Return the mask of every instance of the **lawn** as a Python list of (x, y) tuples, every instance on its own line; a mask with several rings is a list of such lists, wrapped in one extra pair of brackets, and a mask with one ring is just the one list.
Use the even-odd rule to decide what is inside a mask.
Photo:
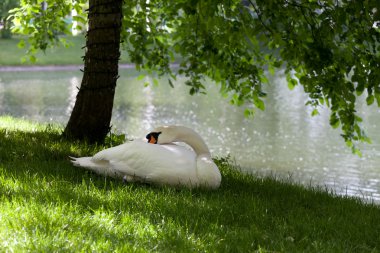
[(0, 117), (0, 248), (6, 252), (192, 252), (380, 252), (380, 206), (362, 203), (359, 199), (337, 196), (320, 189), (310, 189), (287, 182), (243, 174), (226, 158), (215, 159), (223, 175), (222, 187), (216, 191), (177, 189), (137, 184), (125, 184), (121, 181), (99, 176), (70, 164), (68, 157), (90, 155), (105, 147), (118, 144), (120, 138), (110, 136), (104, 145), (90, 145), (78, 142), (70, 142), (61, 138), (61, 126), (43, 125), (8, 117)]
[[(62, 65), (83, 64), (82, 57), (85, 53), (83, 47), (85, 44), (85, 39), (83, 35), (78, 36), (61, 36), (66, 40), (69, 45), (68, 47), (61, 45), (57, 47), (52, 47), (47, 49), (45, 53), (43, 52), (38, 52), (36, 55), (37, 61), (32, 63), (26, 53), (27, 51), (27, 45), (23, 48), (17, 47), (21, 39), (20, 37), (14, 37), (11, 39), (0, 39), (0, 66), (9, 66), (32, 65)], [(121, 63), (128, 63), (128, 57), (125, 51), (123, 51), (121, 57)], [(26, 57), (26, 61), (22, 60)]]

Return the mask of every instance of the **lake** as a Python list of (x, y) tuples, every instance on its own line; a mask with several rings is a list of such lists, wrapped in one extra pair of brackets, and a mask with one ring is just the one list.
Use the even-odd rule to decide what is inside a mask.
[[(126, 134), (128, 139), (144, 137), (147, 132), (160, 125), (177, 124), (188, 126), (196, 130), (204, 137), (214, 156), (229, 156), (244, 170), (262, 176), (269, 174), (309, 186), (320, 186), (341, 195), (358, 196), (367, 200), (380, 203), (380, 115), (380, 109), (376, 106), (367, 107), (363, 101), (358, 101), (358, 111), (363, 118), (365, 131), (372, 139), (373, 143), (360, 145), (364, 157), (353, 155), (340, 136), (340, 130), (331, 128), (329, 124), (329, 111), (325, 108), (320, 108), (320, 115), (311, 118), (311, 108), (305, 106), (307, 99), (301, 86), (289, 91), (284, 77), (280, 74), (270, 79), (270, 83), (264, 87), (268, 95), (265, 101), (267, 109), (263, 112), (258, 110), (253, 118), (244, 118), (244, 108), (236, 107), (229, 104), (229, 99), (221, 97), (218, 91), (218, 86), (207, 81), (207, 95), (201, 94), (190, 96), (182, 78), (178, 78), (174, 83), (174, 89), (169, 86), (167, 78), (160, 78), (155, 86), (152, 77), (136, 78), (141, 74), (132, 69), (121, 69), (116, 93), (112, 124), (112, 131)], [(14, 116), (41, 122), (66, 123), (74, 104), (77, 88), (80, 84), (82, 73), (75, 69), (49, 71), (43, 68), (36, 71), (0, 71), (0, 114)]]

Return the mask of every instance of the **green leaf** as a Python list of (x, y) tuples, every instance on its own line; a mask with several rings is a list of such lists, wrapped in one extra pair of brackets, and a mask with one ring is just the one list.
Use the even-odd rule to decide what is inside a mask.
[(269, 81), (267, 77), (263, 74), (261, 75), (260, 76), (260, 80), (261, 82), (266, 84), (270, 82)]
[(30, 55), (29, 58), (30, 62), (35, 63), (37, 60), (35, 56), (34, 55)]
[(361, 150), (354, 145), (352, 145), (351, 150), (352, 148), (352, 153), (355, 153), (353, 154), (360, 156), (358, 157), (362, 157), (362, 153)]
[(173, 89), (174, 87), (172, 80), (169, 78), (168, 80), (169, 84)]
[(273, 65), (269, 64), (268, 66), (268, 70), (271, 75), (275, 75), (275, 69)]
[(255, 98), (254, 99), (254, 103), (257, 108), (263, 111), (265, 110), (265, 104), (262, 99), (261, 99), (257, 97)]
[(153, 84), (154, 86), (158, 86), (159, 84), (159, 82), (157, 78), (153, 78)]
[(88, 22), (87, 21), (85, 17), (78, 15), (77, 16), (73, 16), (72, 18), (73, 20), (84, 24)]
[(339, 127), (340, 123), (340, 121), (336, 114), (337, 113), (333, 113), (332, 115), (331, 113), (330, 120), (330, 125), (335, 129)]
[(282, 65), (282, 61), (276, 60), (278, 61), (273, 62), (273, 66), (276, 68), (280, 68)]
[(367, 96), (369, 97), (366, 98), (366, 102), (368, 106), (369, 105), (373, 104), (375, 97), (375, 96), (371, 94)]
[(296, 79), (292, 78), (291, 74), (288, 72), (286, 76), (286, 79), (288, 84), (288, 88), (291, 90), (293, 90), (298, 83), (298, 81)]
[(380, 92), (378, 92), (376, 91), (374, 96), (375, 96), (378, 107), (380, 107)]
[(23, 63), (27, 62), (27, 58), (28, 57), (24, 56), (22, 58), (21, 56), (20, 62)]
[(288, 88), (291, 90), (293, 90), (298, 83), (297, 80), (293, 79), (290, 79), (290, 81), (288, 81)]
[(17, 45), (18, 48), (24, 48), (25, 46), (25, 40), (23, 39), (21, 39)]
[(252, 108), (246, 108), (244, 111), (244, 115), (246, 118), (253, 117), (254, 117), (255, 113), (255, 110)]
[(136, 76), (136, 80), (140, 81), (144, 79), (146, 76), (145, 74), (140, 74), (137, 78)]
[(232, 99), (230, 101), (231, 104), (239, 106), (243, 105), (243, 101), (239, 96), (238, 94), (233, 94)]
[(318, 109), (315, 108), (315, 110), (314, 108), (311, 114), (312, 117), (313, 115), (313, 117), (317, 115), (319, 115), (319, 113)]
[(345, 142), (347, 146), (347, 147), (352, 148), (354, 146), (352, 141), (350, 140), (346, 140), (346, 142)]

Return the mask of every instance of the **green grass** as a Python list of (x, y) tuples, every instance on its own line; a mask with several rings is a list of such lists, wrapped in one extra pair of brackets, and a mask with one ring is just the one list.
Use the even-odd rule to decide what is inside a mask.
[[(283, 252), (380, 252), (380, 210), (378, 206), (363, 203), (357, 199), (335, 196), (321, 190), (311, 189), (270, 178), (263, 178), (246, 175), (239, 172), (225, 159), (216, 159), (224, 178), (221, 187), (215, 191), (162, 188), (139, 184), (124, 184), (120, 181), (102, 177), (70, 164), (68, 156), (90, 155), (105, 147), (63, 140), (60, 136), (61, 128), (57, 126), (36, 124), (8, 117), (0, 117), (0, 250), (12, 252)], [(108, 138), (106, 146), (116, 144), (114, 139)]]
[[(64, 37), (70, 45), (69, 47), (60, 46), (47, 49), (45, 53), (39, 52), (36, 54), (37, 60), (36, 62), (31, 62), (27, 56), (27, 61), (22, 62), (22, 58), (26, 56), (27, 44), (25, 48), (19, 48), (18, 45), (20, 38), (14, 37), (11, 39), (0, 39), (0, 66), (9, 66), (32, 65), (62, 65), (83, 64), (82, 57), (85, 53), (84, 49), (81, 48), (85, 45), (85, 40), (84, 36), (64, 36)], [(124, 50), (121, 56), (121, 63), (128, 63), (129, 58)]]

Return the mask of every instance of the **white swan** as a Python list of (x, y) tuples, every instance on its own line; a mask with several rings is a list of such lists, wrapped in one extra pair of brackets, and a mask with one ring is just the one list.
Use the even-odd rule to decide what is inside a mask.
[[(203, 187), (215, 189), (219, 187), (221, 182), (221, 175), (218, 168), (211, 158), (210, 152), (207, 146), (203, 140), (196, 132), (189, 128), (181, 126), (164, 126), (157, 128), (146, 136), (148, 143), (138, 140), (128, 142), (118, 146), (103, 150), (91, 157), (71, 158), (74, 165), (87, 168), (99, 174), (124, 179), (128, 182), (132, 182), (137, 181), (161, 185), (184, 186), (192, 188), (197, 187)], [(183, 146), (176, 145), (172, 142), (183, 142), (189, 145), (193, 150)]]

